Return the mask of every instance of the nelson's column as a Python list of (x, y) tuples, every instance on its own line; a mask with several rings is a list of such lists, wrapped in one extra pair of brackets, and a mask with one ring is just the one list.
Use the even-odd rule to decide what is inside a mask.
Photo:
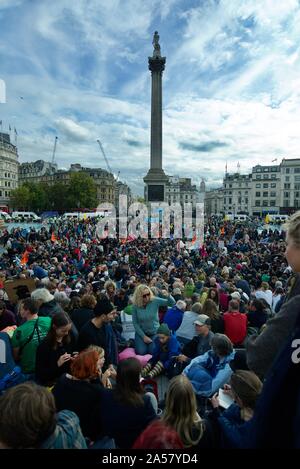
[(165, 174), (162, 168), (162, 74), (165, 67), (166, 58), (161, 56), (158, 31), (155, 31), (153, 39), (153, 44), (154, 48), (153, 52), (153, 56), (148, 58), (149, 68), (151, 72), (152, 78), (151, 107), (151, 147), (150, 168), (147, 174), (144, 178), (145, 186), (145, 198), (146, 202), (163, 202), (165, 199), (165, 188), (168, 178)]

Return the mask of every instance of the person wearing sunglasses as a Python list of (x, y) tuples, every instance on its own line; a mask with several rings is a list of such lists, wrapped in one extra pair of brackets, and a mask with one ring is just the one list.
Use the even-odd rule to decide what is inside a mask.
[(137, 286), (134, 292), (133, 299), (132, 315), (135, 332), (135, 350), (136, 354), (141, 355), (152, 354), (153, 350), (153, 340), (159, 327), (159, 320), (158, 311), (160, 306), (175, 306), (175, 299), (165, 290), (162, 290), (161, 294), (166, 298), (161, 298), (155, 297), (151, 289), (146, 285), (140, 284), (142, 285)]

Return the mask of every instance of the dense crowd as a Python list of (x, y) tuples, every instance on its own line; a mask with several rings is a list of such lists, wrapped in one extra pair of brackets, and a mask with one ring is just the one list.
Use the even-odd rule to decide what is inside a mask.
[[(201, 448), (300, 447), (300, 415), (299, 411), (300, 381), (299, 365), (292, 358), (295, 339), (300, 338), (300, 212), (296, 212), (283, 230), (260, 229), (251, 223), (237, 223), (210, 218), (205, 225), (205, 242), (200, 248), (174, 239), (97, 239), (97, 220), (56, 221), (39, 229), (14, 228), (11, 232), (3, 228), (1, 235), (0, 280), (0, 351), (4, 357), (0, 362), (0, 448)], [(133, 324), (134, 336), (127, 337), (123, 319)], [(165, 395), (161, 396), (162, 377), (169, 380)], [(278, 404), (283, 408), (278, 418)]]

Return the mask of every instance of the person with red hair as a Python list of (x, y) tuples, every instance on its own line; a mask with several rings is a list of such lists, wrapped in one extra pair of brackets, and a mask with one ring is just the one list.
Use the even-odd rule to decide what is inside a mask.
[(72, 362), (69, 373), (62, 375), (56, 384), (52, 392), (55, 398), (57, 411), (66, 409), (75, 412), (79, 418), (83, 435), (93, 441), (98, 440), (101, 434), (100, 411), (101, 392), (109, 377), (110, 373), (110, 368), (102, 375), (102, 368), (105, 361), (103, 348), (97, 347), (92, 347), (83, 351), (76, 356)]
[(132, 449), (183, 449), (184, 446), (177, 432), (172, 428), (160, 420), (156, 420), (148, 426), (141, 434), (137, 439), (133, 445)]

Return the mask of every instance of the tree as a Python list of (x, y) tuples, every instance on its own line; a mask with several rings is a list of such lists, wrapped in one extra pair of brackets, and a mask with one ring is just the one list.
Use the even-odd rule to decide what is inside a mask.
[(40, 212), (48, 208), (48, 203), (47, 196), (44, 185), (40, 183), (35, 183), (27, 182), (23, 185), (29, 188), (30, 194), (30, 209), (34, 211)]
[(31, 194), (30, 189), (25, 185), (23, 185), (11, 191), (10, 202), (11, 206), (12, 205), (13, 209), (25, 210), (29, 210), (30, 209), (31, 201)]
[(47, 206), (48, 210), (55, 211), (64, 211), (70, 209), (68, 201), (68, 193), (69, 189), (68, 186), (60, 182), (56, 182), (54, 185), (50, 186), (46, 185), (45, 187), (45, 191), (47, 199)]
[(70, 208), (93, 208), (97, 206), (97, 192), (96, 185), (92, 177), (87, 174), (83, 172), (80, 172), (71, 174), (70, 179), (68, 190), (68, 200)]

